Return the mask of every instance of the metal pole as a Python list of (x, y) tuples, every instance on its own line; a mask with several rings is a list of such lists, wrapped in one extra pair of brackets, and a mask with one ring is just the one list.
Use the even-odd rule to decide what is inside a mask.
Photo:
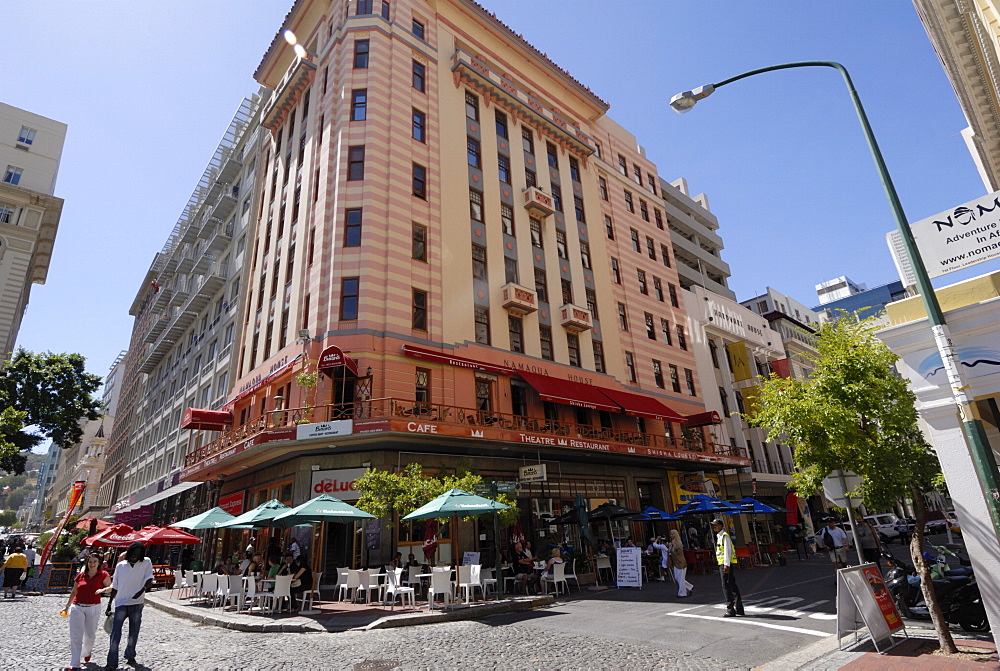
[[(858, 535), (858, 529), (853, 514), (853, 504), (851, 498), (848, 494), (848, 489), (843, 470), (838, 470), (837, 474), (844, 492), (849, 523), (850, 523), (859, 565), (864, 563), (862, 553), (861, 546)], [(871, 532), (875, 533), (874, 528)]]
[[(502, 593), (504, 579), (500, 558), (500, 532), (498, 511), (494, 510), (493, 515), (494, 547), (494, 576), (497, 581), (497, 597), (498, 599), (504, 594)], [(491, 481), (491, 499), (496, 500), (498, 493), (498, 483), (495, 481)]]
[(935, 342), (951, 387), (952, 397), (958, 410), (967, 444), (990, 514), (995, 534), (1000, 535), (1000, 478), (995, 457), (989, 445), (982, 422), (974, 417), (970, 400), (966, 392), (967, 386), (957, 353), (951, 340), (945, 319), (901, 204), (858, 94), (845, 67), (839, 63), (828, 61), (803, 61), (776, 65), (749, 71), (714, 84), (715, 88), (755, 75), (776, 70), (804, 67), (830, 67), (840, 72), (847, 87), (891, 209), (910, 261)]

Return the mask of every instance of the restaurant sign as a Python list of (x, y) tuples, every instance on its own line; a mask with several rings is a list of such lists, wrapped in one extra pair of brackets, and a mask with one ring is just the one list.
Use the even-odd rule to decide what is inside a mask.
[(519, 482), (524, 483), (544, 482), (547, 481), (546, 464), (534, 464), (520, 467), (519, 468)]
[(220, 497), (218, 501), (218, 507), (230, 514), (235, 516), (244, 512), (244, 499), (245, 491), (236, 492)]
[(356, 481), (368, 472), (368, 468), (358, 468), (354, 469), (348, 469), (317, 471), (313, 471), (310, 492), (314, 497), (324, 493), (344, 501), (350, 501), (357, 500), (360, 496), (355, 485)]
[(318, 423), (300, 424), (296, 427), (296, 440), (305, 440), (349, 435), (352, 433), (353, 423), (350, 419)]

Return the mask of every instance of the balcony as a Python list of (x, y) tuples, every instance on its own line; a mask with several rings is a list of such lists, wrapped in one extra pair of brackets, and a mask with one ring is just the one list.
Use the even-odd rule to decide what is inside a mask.
[(291, 64), (269, 99), (263, 108), (261, 116), (261, 125), (275, 133), (282, 126), (288, 114), (298, 102), (303, 93), (314, 79), (316, 71), (316, 64), (312, 62), (311, 57), (308, 52), (304, 58), (296, 58)]
[(232, 234), (233, 224), (228, 225), (219, 220), (210, 230), (207, 237), (208, 240), (207, 249), (208, 254), (216, 255), (222, 252), (232, 242)]
[(532, 290), (526, 288), (516, 283), (509, 283), (501, 287), (501, 299), (503, 308), (512, 313), (520, 315), (527, 315), (537, 311), (537, 306), (536, 293)]
[(166, 326), (169, 321), (169, 315), (166, 313), (155, 316), (149, 330), (144, 337), (143, 342), (149, 344), (155, 342), (160, 333)]
[(224, 190), (215, 203), (211, 211), (211, 216), (221, 220), (225, 220), (235, 211), (239, 195), (239, 191), (238, 187), (231, 187), (228, 185), (224, 185)]
[(568, 331), (572, 333), (577, 333), (588, 330), (592, 328), (592, 316), (589, 310), (572, 304), (565, 304), (559, 308), (559, 317), (561, 325)]
[(555, 212), (555, 207), (553, 198), (536, 187), (528, 187), (523, 191), (524, 197), (524, 205), (529, 214), (544, 219)]

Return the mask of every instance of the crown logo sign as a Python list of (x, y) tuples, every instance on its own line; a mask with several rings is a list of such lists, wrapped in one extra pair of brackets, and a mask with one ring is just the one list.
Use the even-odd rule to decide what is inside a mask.
[(484, 431), (482, 430), (472, 430), (471, 433), (472, 437), (477, 438), (483, 438), (484, 436)]

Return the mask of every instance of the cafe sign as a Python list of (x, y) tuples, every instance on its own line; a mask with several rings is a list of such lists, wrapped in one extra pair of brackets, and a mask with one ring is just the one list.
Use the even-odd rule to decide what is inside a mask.
[(534, 464), (520, 467), (519, 468), (519, 482), (524, 483), (544, 482), (547, 481), (546, 464)]

